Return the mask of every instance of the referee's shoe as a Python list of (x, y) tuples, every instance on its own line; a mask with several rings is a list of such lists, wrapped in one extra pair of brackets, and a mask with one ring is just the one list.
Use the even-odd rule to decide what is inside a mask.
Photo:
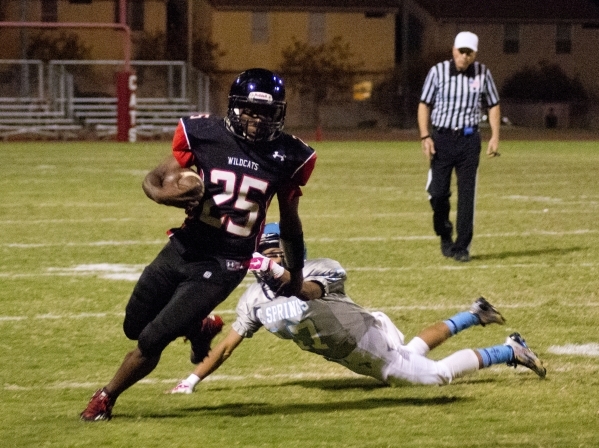
[(453, 241), (451, 237), (441, 237), (441, 251), (444, 257), (451, 258), (454, 256), (453, 247)]
[(469, 262), (471, 259), (470, 255), (468, 251), (469, 250), (462, 249), (460, 250), (454, 250), (452, 254), (453, 259), (460, 262)]

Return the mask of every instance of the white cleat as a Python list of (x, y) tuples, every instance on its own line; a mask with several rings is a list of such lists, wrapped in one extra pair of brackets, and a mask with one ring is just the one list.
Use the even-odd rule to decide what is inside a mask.
[(545, 378), (546, 374), (546, 369), (540, 360), (532, 350), (527, 345), (525, 341), (519, 333), (512, 333), (506, 340), (505, 345), (511, 346), (514, 352), (514, 357), (513, 361), (506, 363), (510, 366), (516, 367), (518, 365), (522, 365), (534, 371), (540, 378)]
[(484, 297), (481, 297), (475, 301), (470, 308), (470, 312), (478, 317), (481, 325), (483, 327), (488, 324), (495, 323), (502, 325), (505, 323), (505, 319), (497, 309), (487, 301)]

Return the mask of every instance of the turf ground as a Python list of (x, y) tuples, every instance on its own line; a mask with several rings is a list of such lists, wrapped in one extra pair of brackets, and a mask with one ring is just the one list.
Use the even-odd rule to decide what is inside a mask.
[[(224, 366), (188, 397), (162, 394), (190, 371), (189, 346), (178, 340), (168, 347), (156, 371), (119, 397), (112, 422), (82, 423), (77, 418), (93, 391), (106, 383), (133, 344), (121, 333), (123, 310), (138, 274), (166, 242), (165, 229), (181, 224), (182, 212), (152, 203), (140, 189), (142, 177), (168, 153), (169, 143), (0, 143), (0, 445), (8, 447), (454, 447), (599, 447), (599, 185), (599, 141), (536, 141), (504, 140), (501, 157), (481, 160), (472, 261), (464, 265), (442, 257), (431, 227), (431, 215), (424, 188), (427, 169), (417, 142), (313, 142), (320, 158), (300, 205), (310, 257), (326, 256), (339, 260), (348, 270), (347, 292), (361, 305), (385, 311), (410, 339), (425, 325), (452, 315), (483, 294), (505, 314), (507, 326), (477, 327), (462, 333), (431, 353), (437, 359), (464, 347), (483, 347), (500, 343), (513, 331), (520, 331), (548, 367), (547, 380), (541, 381), (529, 370), (496, 366), (442, 387), (383, 387), (374, 380), (358, 376), (263, 332), (244, 343)], [(230, 325), (241, 288), (217, 309)], [(270, 216), (276, 218), (276, 201)]]

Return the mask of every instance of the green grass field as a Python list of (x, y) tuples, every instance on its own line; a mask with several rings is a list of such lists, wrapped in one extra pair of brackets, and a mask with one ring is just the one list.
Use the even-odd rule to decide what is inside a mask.
[[(424, 189), (427, 167), (417, 142), (314, 142), (320, 159), (299, 205), (310, 257), (334, 257), (348, 269), (347, 293), (359, 304), (386, 312), (410, 340), (425, 325), (452, 315), (483, 294), (504, 313), (508, 325), (477, 327), (460, 334), (430, 354), (437, 359), (463, 347), (484, 347), (500, 343), (513, 331), (520, 331), (548, 367), (545, 381), (526, 369), (496, 366), (442, 387), (384, 387), (263, 332), (244, 343), (218, 372), (198, 386), (196, 394), (183, 396), (162, 394), (190, 372), (189, 346), (179, 339), (168, 347), (156, 371), (119, 397), (111, 422), (83, 423), (77, 419), (92, 393), (110, 379), (127, 351), (135, 345), (121, 333), (124, 308), (138, 274), (166, 242), (165, 230), (182, 222), (182, 211), (158, 205), (146, 198), (140, 187), (144, 175), (168, 154), (170, 143), (0, 143), (0, 404), (0, 442), (3, 447), (470, 447), (599, 447), (599, 141), (502, 141), (501, 158), (481, 160), (472, 261), (462, 264), (442, 257), (432, 230), (430, 209)], [(239, 289), (217, 309), (228, 324), (232, 323)], [(274, 201), (270, 217), (279, 215)]]

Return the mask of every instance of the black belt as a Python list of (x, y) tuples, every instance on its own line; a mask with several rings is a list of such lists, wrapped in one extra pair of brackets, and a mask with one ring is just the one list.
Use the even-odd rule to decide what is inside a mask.
[(478, 131), (478, 126), (468, 126), (470, 127), (458, 128), (453, 128), (433, 127), (434, 131), (440, 134), (451, 134), (455, 136), (467, 136), (472, 135)]

